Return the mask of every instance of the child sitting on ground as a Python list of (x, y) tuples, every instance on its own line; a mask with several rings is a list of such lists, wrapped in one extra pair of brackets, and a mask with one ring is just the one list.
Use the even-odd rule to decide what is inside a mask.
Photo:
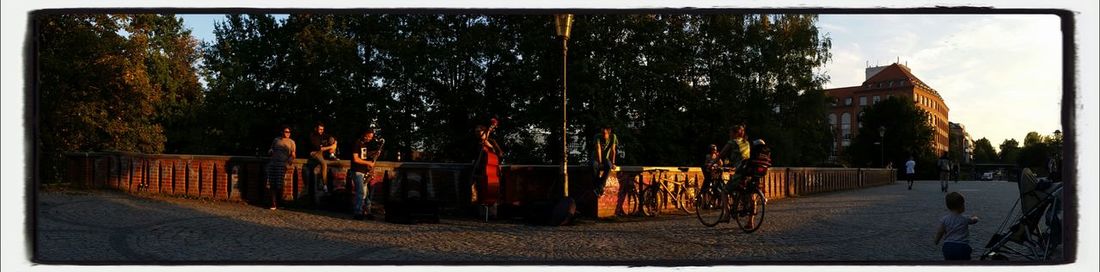
[(947, 207), (951, 212), (941, 218), (935, 238), (935, 244), (939, 244), (942, 239), (943, 243), (942, 250), (945, 260), (971, 260), (972, 249), (969, 244), (969, 225), (974, 224), (978, 222), (978, 217), (974, 216), (964, 216), (965, 208), (965, 199), (959, 192), (951, 192), (945, 196), (945, 202)]

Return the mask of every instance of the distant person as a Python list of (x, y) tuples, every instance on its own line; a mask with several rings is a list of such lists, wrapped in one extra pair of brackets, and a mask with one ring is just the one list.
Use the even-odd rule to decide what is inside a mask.
[(352, 207), (353, 220), (373, 219), (370, 209), (371, 199), (369, 192), (370, 186), (370, 182), (373, 178), (373, 170), (376, 162), (381, 153), (382, 142), (375, 139), (375, 132), (373, 128), (368, 128), (361, 134), (361, 138), (356, 141), (354, 147), (355, 153), (352, 154), (351, 169), (353, 172), (353, 181), (355, 188), (355, 192)]
[(618, 141), (616, 135), (612, 133), (612, 129), (610, 125), (603, 125), (600, 130), (593, 138), (593, 155), (592, 164), (594, 176), (594, 192), (597, 197), (602, 196), (604, 188), (615, 166), (615, 159), (617, 155), (617, 145)]
[(268, 153), (271, 158), (267, 166), (269, 195), (271, 195), (270, 209), (275, 211), (280, 204), (281, 206), (285, 176), (287, 170), (293, 162), (296, 152), (296, 144), (291, 138), (291, 130), (289, 126), (283, 125), (280, 130), (280, 135), (273, 140)]
[(320, 167), (320, 180), (314, 180), (315, 188), (322, 188), (322, 190), (328, 190), (324, 187), (327, 182), (328, 168), (328, 164), (330, 160), (335, 160), (335, 153), (337, 146), (337, 142), (335, 138), (330, 135), (325, 133), (325, 125), (319, 121), (315, 126), (315, 130), (310, 136), (310, 144), (309, 148), (310, 154), (310, 165), (306, 166), (311, 174), (314, 167)]
[(1060, 153), (1056, 151), (1050, 155), (1050, 158), (1047, 163), (1048, 175), (1048, 179), (1053, 182), (1062, 182), (1062, 159)]
[(940, 219), (934, 241), (937, 245), (943, 242), (942, 251), (945, 260), (971, 260), (972, 249), (969, 243), (969, 226), (978, 222), (979, 218), (975, 216), (966, 216), (962, 214), (966, 211), (965, 204), (965, 199), (959, 192), (951, 192), (945, 196), (945, 204), (951, 212)]
[(961, 173), (961, 168), (959, 162), (954, 162), (951, 170), (952, 172), (952, 179), (953, 177), (955, 183), (958, 184)]
[(952, 165), (952, 163), (948, 156), (947, 152), (944, 152), (941, 156), (938, 162), (939, 172), (939, 177), (941, 185), (941, 192), (947, 192), (948, 186), (948, 181), (950, 180), (950, 176)]
[(905, 164), (906, 170), (906, 178), (908, 182), (908, 189), (911, 190), (913, 185), (915, 173), (915, 168), (916, 164), (913, 157), (911, 155), (908, 160)]

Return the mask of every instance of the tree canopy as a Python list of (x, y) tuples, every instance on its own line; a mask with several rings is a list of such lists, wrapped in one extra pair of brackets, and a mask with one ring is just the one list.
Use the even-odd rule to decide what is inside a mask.
[[(933, 129), (927, 121), (928, 113), (914, 105), (909, 99), (897, 97), (891, 97), (880, 102), (865, 108), (858, 134), (847, 149), (848, 161), (856, 166), (865, 166), (878, 167), (892, 161), (895, 166), (903, 165), (912, 155), (919, 165), (930, 165), (935, 159), (931, 146), (933, 134)], [(884, 129), (884, 136), (880, 137), (880, 128)], [(880, 157), (884, 157), (886, 161), (882, 162)]]
[[(169, 15), (78, 15), (45, 15), (37, 18), (37, 84), (39, 95), (36, 105), (39, 116), (36, 147), (40, 150), (44, 178), (57, 180), (62, 172), (59, 167), (63, 152), (86, 151), (123, 151), (159, 153), (196, 138), (185, 133), (202, 99), (195, 62), (199, 58), (197, 42), (183, 26), (181, 20)], [(165, 131), (181, 132), (176, 135)]]
[[(294, 14), (280, 21), (269, 15), (233, 15), (215, 28), (216, 41), (204, 46), (209, 115), (249, 116), (249, 119), (209, 119), (214, 152), (259, 153), (276, 123), (293, 123), (303, 140), (313, 121), (327, 121), (329, 131), (344, 139), (368, 125), (379, 126), (399, 150), (428, 152), (435, 161), (470, 161), (469, 136), (473, 127), (494, 116), (503, 120), (496, 134), (505, 147), (505, 158), (516, 163), (557, 163), (560, 140), (561, 49), (548, 16), (425, 15), (330, 15)], [(747, 122), (750, 137), (769, 139), (780, 165), (807, 164), (822, 161), (828, 148), (825, 97), (820, 87), (827, 78), (812, 71), (828, 61), (830, 40), (821, 38), (812, 15), (578, 15), (569, 44), (569, 106), (572, 161), (585, 160), (587, 143), (600, 125), (611, 125), (621, 141), (622, 163), (679, 165), (697, 164), (707, 144), (724, 142), (726, 128), (736, 122)]]
[[(235, 155), (263, 155), (280, 124), (291, 125), (296, 142), (303, 143), (318, 120), (343, 143), (367, 127), (378, 127), (391, 145), (383, 159), (393, 159), (395, 151), (423, 153), (426, 161), (467, 162), (473, 159), (472, 128), (494, 116), (502, 121), (495, 135), (504, 146), (507, 163), (558, 163), (561, 138), (562, 47), (548, 15), (332, 14), (299, 13), (280, 18), (262, 14), (231, 14), (215, 26), (215, 39), (200, 45), (173, 15), (51, 15), (37, 17), (40, 106), (39, 148), (57, 165), (61, 152), (107, 150)], [(652, 165), (698, 165), (708, 144), (725, 142), (727, 129), (734, 123), (746, 122), (750, 139), (764, 139), (771, 145), (776, 165), (810, 165), (826, 159), (831, 136), (825, 116), (828, 105), (821, 86), (829, 78), (813, 71), (829, 61), (831, 41), (818, 30), (816, 15), (701, 14), (577, 15), (568, 51), (570, 161), (586, 161), (590, 140), (600, 125), (611, 125), (620, 138), (621, 164)]]

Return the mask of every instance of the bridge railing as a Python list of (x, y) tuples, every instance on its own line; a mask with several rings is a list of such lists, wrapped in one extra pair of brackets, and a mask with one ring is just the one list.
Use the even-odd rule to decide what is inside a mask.
[[(77, 187), (115, 189), (130, 193), (147, 193), (264, 204), (267, 157), (160, 154), (146, 154), (122, 152), (67, 153), (67, 181)], [(387, 162), (381, 161), (376, 164), (371, 182), (376, 201), (399, 200), (410, 190), (416, 190), (441, 203), (445, 209), (455, 210), (469, 205), (471, 163)], [(704, 178), (699, 167), (621, 166), (607, 183), (602, 197), (595, 197), (592, 170), (587, 165), (570, 165), (569, 195), (577, 200), (579, 210), (583, 215), (603, 217), (614, 216), (617, 208), (621, 208), (621, 190), (652, 184), (656, 179), (654, 170), (665, 170), (669, 178), (698, 186)], [(770, 200), (883, 185), (895, 182), (894, 169), (856, 168), (826, 168), (772, 167), (764, 178), (763, 185)], [(563, 195), (559, 165), (503, 165), (502, 170), (501, 205), (517, 207), (535, 201), (555, 200)], [(316, 189), (307, 179), (307, 160), (297, 158), (287, 170), (282, 195), (289, 201), (309, 201)], [(346, 171), (351, 163), (346, 160), (330, 162), (330, 190), (340, 190), (347, 181)]]

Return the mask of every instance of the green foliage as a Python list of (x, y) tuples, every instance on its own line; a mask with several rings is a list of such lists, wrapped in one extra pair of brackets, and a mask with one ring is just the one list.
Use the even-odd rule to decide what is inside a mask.
[[(937, 156), (933, 152), (931, 146), (933, 134), (933, 129), (927, 121), (926, 117), (928, 113), (917, 107), (908, 99), (897, 97), (891, 97), (876, 104), (866, 107), (859, 133), (847, 149), (848, 160), (855, 166), (863, 167), (867, 166), (878, 167), (885, 164), (879, 159), (884, 156), (887, 162), (893, 162), (895, 166), (902, 166), (912, 155), (918, 164), (918, 174), (922, 174), (924, 170), (931, 169)], [(880, 137), (879, 128), (885, 128), (885, 137)], [(880, 146), (876, 142), (885, 144)]]
[(974, 153), (974, 159), (975, 163), (995, 163), (998, 159), (997, 152), (992, 146), (989, 140), (983, 137), (975, 142)]
[(1033, 172), (1039, 173), (1045, 175), (1049, 174), (1049, 170), (1046, 165), (1052, 156), (1061, 156), (1062, 136), (1060, 131), (1056, 131), (1053, 135), (1049, 136), (1041, 135), (1036, 132), (1029, 132), (1025, 138), (1025, 142), (1024, 147), (1019, 149), (1015, 162), (1018, 166), (1031, 168)]
[(1011, 164), (1016, 162), (1020, 151), (1019, 142), (1014, 139), (1005, 139), (999, 147), (1000, 151), (998, 155), (1001, 163), (1007, 163)]
[[(248, 118), (209, 118), (208, 133), (215, 151), (252, 155), (266, 149), (269, 128), (280, 122), (293, 123), (301, 142), (314, 120), (328, 121), (327, 129), (341, 139), (351, 139), (354, 132), (370, 124), (381, 126), (396, 150), (428, 152), (435, 161), (468, 161), (472, 159), (471, 129), (494, 115), (503, 121), (495, 134), (505, 148), (505, 157), (513, 163), (555, 163), (561, 160), (561, 42), (554, 37), (549, 16), (407, 15), (317, 15), (295, 14), (280, 22), (269, 16), (230, 16), (215, 29), (216, 41), (205, 46), (208, 116), (247, 116)], [(829, 59), (830, 41), (819, 34), (812, 15), (602, 15), (577, 17), (568, 52), (570, 146), (579, 152), (570, 161), (584, 161), (588, 154), (586, 145), (600, 124), (611, 124), (621, 140), (622, 164), (697, 164), (707, 144), (724, 142), (727, 128), (735, 121), (748, 122), (750, 137), (767, 139), (772, 145), (778, 165), (804, 165), (824, 160), (829, 142), (821, 84), (828, 79), (812, 71)]]
[(182, 29), (182, 22), (170, 15), (45, 15), (37, 18), (38, 88), (39, 93), (37, 142), (43, 178), (47, 182), (60, 180), (63, 153), (81, 151), (128, 151), (150, 153), (159, 153), (165, 150), (167, 140), (186, 135), (169, 133), (173, 130), (186, 126), (190, 114), (201, 101), (200, 89), (193, 63), (197, 58), (197, 44), (187, 31)]
[[(233, 14), (214, 27), (215, 41), (199, 45), (172, 15), (47, 15), (40, 20), (39, 48), (41, 105), (40, 149), (57, 160), (59, 152), (109, 150), (262, 156), (280, 124), (291, 125), (294, 139), (303, 147), (316, 121), (326, 122), (326, 131), (336, 136), (345, 155), (357, 133), (369, 126), (379, 127), (388, 147), (384, 159), (393, 159), (395, 151), (424, 151), (433, 162), (469, 162), (475, 155), (472, 128), (496, 116), (502, 121), (494, 136), (504, 145), (506, 163), (558, 163), (561, 149), (562, 42), (554, 36), (551, 16), (395, 14), (292, 14), (284, 19), (260, 14)], [(764, 139), (771, 145), (776, 165), (810, 165), (826, 159), (831, 136), (825, 118), (827, 101), (821, 87), (828, 78), (813, 71), (829, 60), (831, 41), (819, 32), (814, 15), (580, 15), (568, 44), (569, 146), (578, 152), (569, 159), (574, 163), (587, 160), (587, 143), (602, 123), (611, 125), (620, 138), (621, 164), (660, 165), (698, 165), (707, 145), (724, 143), (731, 124), (745, 122), (750, 139)]]

